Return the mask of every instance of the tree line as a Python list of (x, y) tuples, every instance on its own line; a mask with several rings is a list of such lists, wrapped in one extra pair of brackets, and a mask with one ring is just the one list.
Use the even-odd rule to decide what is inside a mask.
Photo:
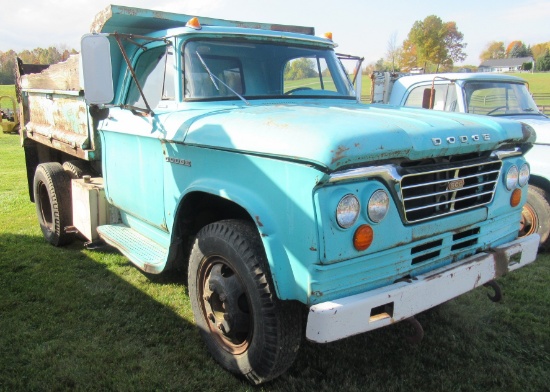
[[(364, 73), (369, 74), (373, 71), (402, 71), (409, 72), (414, 69), (420, 68), (427, 72), (448, 72), (453, 70), (455, 63), (464, 61), (467, 56), (464, 50), (468, 45), (463, 40), (464, 36), (458, 29), (456, 22), (452, 21), (446, 22), (435, 15), (430, 15), (423, 20), (415, 21), (406, 38), (400, 45), (397, 41), (395, 32), (388, 41), (386, 55), (374, 63), (370, 64), (365, 68)], [(491, 59), (532, 57), (535, 61), (535, 69), (539, 71), (550, 71), (550, 42), (542, 43), (527, 47), (522, 41), (514, 41), (506, 46), (501, 42), (494, 42), (487, 43), (486, 49), (481, 53), (480, 62)], [(524, 64), (524, 69), (529, 70), (533, 63)], [(478, 68), (471, 66), (466, 66), (470, 68)]]
[[(492, 41), (487, 44), (484, 51), (480, 54), (480, 60), (483, 61), (494, 59), (532, 57), (535, 61), (535, 70), (540, 71), (550, 71), (550, 42), (539, 43), (532, 46), (528, 45), (526, 46), (522, 41), (516, 40), (505, 46), (503, 41)], [(530, 65), (526, 63), (524, 66), (524, 70), (531, 70)]]
[(52, 47), (46, 48), (37, 48), (30, 50), (24, 50), (18, 53), (12, 50), (9, 50), (5, 52), (0, 51), (0, 85), (8, 85), (15, 84), (15, 60), (17, 56), (22, 59), (23, 63), (30, 64), (53, 64), (67, 60), (71, 54), (75, 54), (78, 52), (74, 49), (69, 49), (62, 46), (60, 47)]

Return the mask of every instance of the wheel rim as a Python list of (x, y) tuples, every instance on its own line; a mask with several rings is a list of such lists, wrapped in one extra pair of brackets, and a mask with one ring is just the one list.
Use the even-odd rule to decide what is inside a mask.
[(199, 300), (204, 318), (208, 325), (211, 332), (223, 349), (232, 354), (236, 355), (246, 351), (250, 343), (253, 330), (248, 296), (239, 276), (224, 258), (217, 255), (206, 259), (202, 264), (198, 285), (200, 287)]
[(538, 225), (538, 218), (533, 208), (529, 204), (525, 204), (522, 210), (520, 225), (519, 237), (523, 237), (537, 232)]
[(46, 185), (42, 181), (38, 186), (38, 199), (40, 210), (41, 217), (46, 227), (50, 230), (52, 230), (53, 225), (52, 212), (52, 208), (51, 208), (49, 196)]

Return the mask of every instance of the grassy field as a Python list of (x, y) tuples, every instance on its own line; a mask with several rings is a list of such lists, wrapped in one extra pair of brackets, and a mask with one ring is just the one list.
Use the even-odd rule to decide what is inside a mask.
[(257, 389), (223, 371), (208, 355), (195, 328), (183, 277), (176, 273), (150, 277), (140, 272), (118, 253), (109, 250), (89, 251), (79, 241), (68, 247), (55, 248), (45, 243), (36, 221), (34, 207), (28, 198), (23, 152), (17, 135), (0, 135), (0, 391), (57, 390), (95, 390), (267, 391), (543, 391), (550, 385), (550, 254), (540, 255), (536, 263), (498, 280), (504, 291), (504, 300), (497, 304), (488, 301), (486, 289), (481, 288), (417, 317), (425, 329), (425, 337), (421, 345), (411, 346), (402, 338), (408, 331), (407, 324), (397, 324), (387, 328), (326, 345), (317, 345), (304, 341), (296, 362), (284, 376)]

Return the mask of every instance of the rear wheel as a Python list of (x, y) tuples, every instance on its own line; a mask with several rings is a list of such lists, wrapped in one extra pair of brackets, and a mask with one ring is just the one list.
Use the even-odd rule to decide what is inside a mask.
[(550, 206), (547, 198), (547, 194), (544, 190), (533, 185), (529, 185), (528, 192), (528, 199), (522, 211), (520, 234), (521, 237), (535, 233), (540, 234), (540, 247), (544, 249), (548, 248), (550, 244), (549, 233), (550, 235)]
[(242, 221), (229, 220), (214, 223), (206, 226), (198, 233), (191, 254), (188, 280), (190, 297), (195, 320), (202, 336), (212, 356), (225, 368), (233, 373), (245, 376), (251, 383), (258, 384), (270, 380), (281, 374), (292, 365), (298, 350), (301, 338), (301, 321), (300, 308), (297, 303), (279, 300), (276, 296), (270, 276), (261, 242), (255, 229), (252, 225)]
[(74, 235), (65, 232), (65, 227), (70, 226), (72, 222), (71, 179), (69, 175), (65, 172), (61, 164), (54, 162), (39, 164), (34, 174), (33, 189), (37, 215), (41, 229), (46, 240), (51, 244), (55, 246), (59, 246), (67, 244), (73, 241)]

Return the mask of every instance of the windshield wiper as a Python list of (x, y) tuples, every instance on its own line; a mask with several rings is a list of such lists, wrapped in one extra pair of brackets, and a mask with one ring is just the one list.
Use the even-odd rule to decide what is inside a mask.
[(208, 74), (214, 86), (219, 93), (220, 90), (218, 84), (215, 82), (217, 81), (223, 85), (234, 94), (238, 97), (244, 102), (248, 105), (250, 105), (250, 103), (241, 95), (234, 90), (228, 85), (212, 73), (200, 54), (199, 55), (198, 51), (195, 52), (198, 57), (204, 68)]

